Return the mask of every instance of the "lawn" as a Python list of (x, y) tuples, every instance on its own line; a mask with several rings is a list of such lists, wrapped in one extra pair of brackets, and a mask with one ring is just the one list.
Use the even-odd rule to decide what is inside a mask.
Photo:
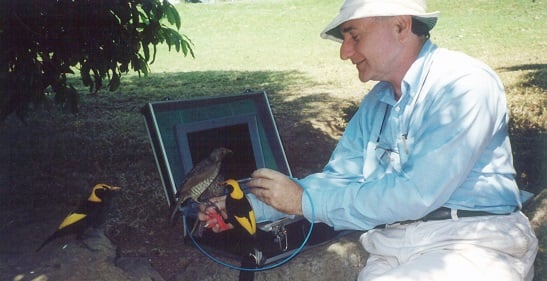
[[(107, 226), (107, 235), (121, 247), (120, 255), (153, 256), (154, 265), (166, 278), (172, 274), (174, 260), (180, 253), (157, 240), (165, 238), (158, 227), (166, 218), (167, 210), (140, 109), (146, 102), (153, 101), (239, 93), (247, 89), (267, 91), (284, 143), (293, 173), (299, 177), (320, 169), (344, 128), (347, 113), (353, 109), (374, 83), (359, 83), (355, 69), (350, 63), (340, 60), (337, 43), (320, 39), (319, 33), (335, 14), (342, 1), (322, 0), (257, 0), (253, 1), (220, 1), (214, 4), (176, 4), (182, 19), (182, 30), (194, 43), (195, 58), (185, 57), (162, 46), (147, 78), (131, 73), (123, 77), (120, 89), (113, 93), (102, 91), (95, 95), (88, 94), (76, 76), (69, 79), (80, 92), (80, 113), (74, 116), (53, 105), (41, 106), (28, 117), (26, 125), (13, 116), (0, 125), (0, 158), (9, 160), (0, 163), (0, 203), (3, 216), (0, 225), (14, 232), (31, 217), (42, 224), (41, 229), (49, 232), (78, 200), (87, 195), (90, 187), (100, 181), (119, 185), (128, 190), (119, 197)], [(429, 1), (429, 10), (441, 10), (441, 17), (431, 36), (432, 41), (443, 47), (463, 51), (484, 61), (495, 69), (505, 84), (512, 121), (510, 130), (519, 186), (536, 194), (547, 188), (547, 135), (547, 118), (545, 109), (547, 100), (547, 12), (545, 0), (526, 1), (448, 0)], [(543, 265), (547, 260), (543, 249), (538, 258), (538, 281), (547, 274)], [(28, 238), (20, 249), (31, 249), (43, 238), (39, 235)], [(542, 249), (546, 247), (547, 225), (538, 231)], [(127, 235), (138, 237), (128, 241)]]

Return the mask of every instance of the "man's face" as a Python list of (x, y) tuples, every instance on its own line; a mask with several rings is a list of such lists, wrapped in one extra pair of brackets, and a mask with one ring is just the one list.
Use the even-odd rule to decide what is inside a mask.
[(393, 17), (376, 17), (372, 18), (364, 18), (351, 20), (344, 23), (340, 26), (340, 30), (343, 36), (343, 41), (340, 50), (341, 59), (345, 60), (349, 59), (357, 68), (359, 72), (359, 77), (362, 82), (366, 82), (370, 80), (377, 81), (390, 81), (393, 76), (397, 71), (398, 59), (402, 51), (403, 47), (399, 39), (400, 32)]

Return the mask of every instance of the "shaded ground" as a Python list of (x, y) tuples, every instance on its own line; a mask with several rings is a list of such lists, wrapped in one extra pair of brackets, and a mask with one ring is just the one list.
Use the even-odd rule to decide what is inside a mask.
[[(144, 258), (167, 280), (173, 280), (176, 273), (202, 256), (194, 248), (183, 243), (180, 226), (173, 228), (167, 226), (166, 220), (168, 211), (161, 184), (142, 118), (139, 111), (146, 102), (157, 97), (136, 97), (130, 94), (120, 94), (113, 96), (84, 96), (79, 115), (75, 117), (61, 113), (57, 107), (40, 109), (28, 118), (26, 125), (13, 116), (0, 125), (0, 233), (0, 280), (47, 280), (37, 274), (36, 264), (48, 260), (47, 266), (61, 268), (63, 263), (55, 260), (61, 255), (68, 255), (80, 246), (72, 238), (60, 239), (52, 243), (38, 253), (33, 253), (34, 249), (54, 230), (69, 210), (73, 209), (81, 199), (86, 197), (94, 184), (101, 182), (122, 186), (123, 191), (115, 198), (112, 211), (103, 231), (117, 247), (112, 255), (112, 245), (105, 244), (81, 261), (85, 265), (99, 266), (113, 261), (117, 257), (135, 257)], [(308, 96), (291, 97), (290, 108), (283, 103), (286, 98), (273, 93), (270, 98), (291, 167), (295, 176), (301, 176), (320, 169), (326, 161), (344, 124), (343, 111), (352, 106), (351, 102), (320, 93)], [(103, 280), (117, 280), (115, 276), (125, 276), (123, 272), (106, 272)], [(82, 271), (64, 280), (83, 280), (73, 276), (89, 276), (90, 272)], [(93, 254), (108, 251), (106, 258)]]
[[(41, 109), (34, 115), (29, 116), (25, 124), (13, 116), (0, 125), (1, 164), (0, 169), (1, 234), (0, 241), (0, 280), (14, 280), (20, 274), (29, 279), (36, 270), (35, 264), (51, 255), (56, 256), (58, 249), (68, 243), (68, 248), (75, 243), (72, 237), (54, 241), (37, 254), (30, 254), (58, 225), (68, 211), (74, 209), (80, 200), (87, 197), (92, 186), (101, 182), (122, 186), (123, 191), (114, 198), (112, 213), (105, 227), (105, 233), (118, 247), (117, 256), (134, 257), (146, 257), (153, 266), (165, 279), (169, 279), (195, 257), (202, 257), (193, 247), (183, 244), (180, 225), (174, 228), (168, 227), (166, 221), (168, 210), (142, 117), (138, 111), (148, 100), (121, 94), (114, 97), (85, 96), (78, 116), (64, 114), (57, 108)], [(278, 120), (291, 166), (296, 176), (317, 169), (325, 163), (334, 143), (334, 139), (316, 130), (308, 123), (295, 121), (302, 113), (285, 112)], [(302, 151), (314, 151), (301, 158)]]

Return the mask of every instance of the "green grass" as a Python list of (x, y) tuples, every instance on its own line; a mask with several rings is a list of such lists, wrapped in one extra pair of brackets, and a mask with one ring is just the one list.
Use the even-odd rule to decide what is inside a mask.
[(189, 36), (194, 44), (196, 55), (195, 59), (182, 58), (178, 53), (163, 53), (151, 70), (158, 72), (178, 72), (219, 70), (226, 71), (296, 71), (305, 73), (320, 83), (338, 83), (343, 80), (356, 85), (355, 79), (356, 75), (350, 65), (342, 63), (338, 58), (338, 45), (321, 39), (318, 35), (322, 27), (328, 23), (334, 11), (338, 9), (338, 4), (331, 1), (323, 1), (319, 2), (306, 0), (307, 1), (255, 1), (225, 2), (213, 5), (180, 4), (177, 6), (183, 22), (182, 32)]
[[(338, 44), (320, 39), (318, 35), (321, 30), (334, 16), (340, 5), (339, 1), (320, 1), (300, 0), (290, 1), (266, 0), (258, 1), (224, 2), (213, 5), (180, 4), (177, 6), (183, 21), (182, 32), (188, 35), (195, 44), (196, 56), (194, 60), (180, 59), (178, 64), (176, 55), (162, 55), (169, 63), (161, 60), (152, 68), (157, 71), (230, 70), (263, 70), (296, 69), (312, 73), (319, 78), (324, 78), (322, 69), (345, 70), (341, 75), (332, 75), (338, 79), (353, 72), (353, 68), (343, 68), (344, 64), (338, 58)], [(544, 30), (547, 30), (547, 10), (544, 1), (484, 1), (429, 1), (430, 10), (441, 10), (441, 16), (437, 25), (432, 34), (432, 39), (442, 46), (467, 52), (484, 60), (495, 68), (524, 62), (535, 63), (545, 62), (547, 41)]]
[(433, 9), (441, 10), (441, 17), (438, 26), (435, 31), (439, 36), (439, 42), (446, 46), (456, 49), (460, 49), (475, 56), (481, 57), (494, 67), (523, 62), (518, 58), (527, 57), (530, 62), (540, 62), (545, 59), (545, 48), (547, 43), (544, 31), (547, 27), (546, 17), (547, 13), (544, 1), (513, 1), (509, 0), (497, 1), (480, 0), (476, 1), (455, 1), (430, 1)]

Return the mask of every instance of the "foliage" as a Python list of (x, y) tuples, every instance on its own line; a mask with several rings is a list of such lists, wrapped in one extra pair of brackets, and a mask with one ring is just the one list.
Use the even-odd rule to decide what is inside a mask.
[(103, 79), (108, 78), (108, 89), (112, 91), (119, 87), (121, 75), (132, 70), (144, 75), (148, 74), (150, 64), (154, 62), (157, 45), (164, 43), (178, 52), (182, 51), (185, 56), (189, 53), (194, 57), (191, 40), (169, 26), (180, 29), (181, 21), (178, 11), (166, 0), (57, 0), (48, 1), (27, 0), (0, 0), (0, 96), (0, 121), (12, 113), (23, 113), (28, 106), (42, 100), (48, 95), (46, 90), (51, 91), (55, 101), (65, 106), (73, 112), (77, 111), (77, 90), (66, 81), (67, 74), (79, 72), (82, 82), (93, 93), (103, 88)]

